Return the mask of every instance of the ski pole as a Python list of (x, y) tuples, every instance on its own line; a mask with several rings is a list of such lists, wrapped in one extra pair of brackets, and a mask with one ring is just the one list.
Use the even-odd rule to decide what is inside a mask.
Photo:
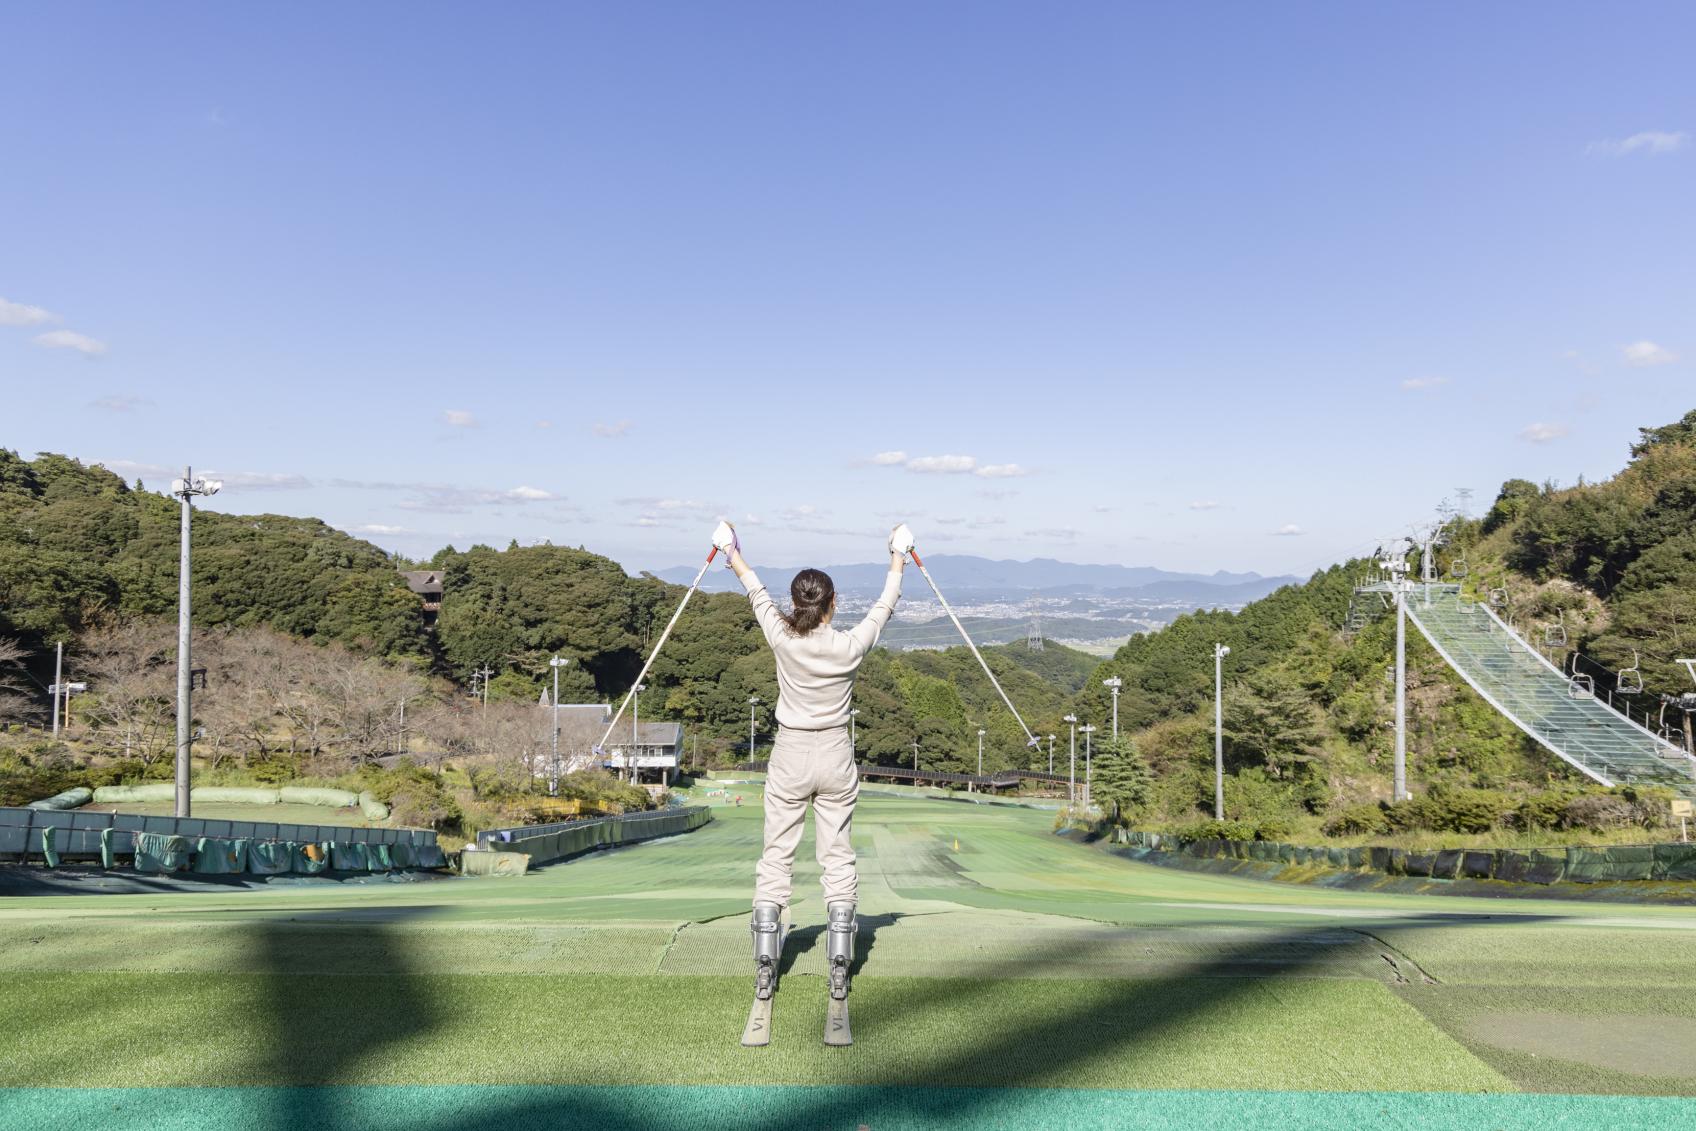
[(939, 589), (917, 552), (913, 549), (908, 551), (910, 555), (963, 639), (1007, 707), (1027, 735), (1027, 747), (1038, 747), (1039, 741), (1017, 710)]
[[(593, 754), (605, 757), (604, 746), (622, 715), (674, 627), (719, 551), (715, 545), (710, 551), (705, 562), (656, 642), (647, 659), (609, 724), (601, 740), (592, 747)], [(633, 734), (632, 748), (637, 744)]]

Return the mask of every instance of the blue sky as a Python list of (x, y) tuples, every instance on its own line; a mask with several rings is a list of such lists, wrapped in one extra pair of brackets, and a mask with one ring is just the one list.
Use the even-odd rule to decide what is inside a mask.
[(876, 556), (880, 532), (904, 516), (935, 551), (1265, 572), (1304, 571), (1400, 531), (1460, 485), (1485, 503), (1505, 477), (1593, 479), (1617, 469), (1636, 430), (1696, 408), (1696, 66), (1696, 7), (1686, 4), (298, 4), (10, 5), (0, 40), (0, 447), (67, 452), (159, 485), (183, 461), (224, 474), (218, 509), (312, 514), (408, 554), (477, 541), (582, 543), (640, 569), (695, 561), (718, 513), (740, 520), (754, 561), (832, 563)]

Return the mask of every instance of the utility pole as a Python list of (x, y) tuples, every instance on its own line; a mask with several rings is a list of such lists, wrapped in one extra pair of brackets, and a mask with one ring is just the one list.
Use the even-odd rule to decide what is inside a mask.
[(1109, 688), (1112, 698), (1112, 736), (1115, 741), (1119, 738), (1118, 717), (1118, 701), (1123, 682), (1121, 677), (1115, 676), (1102, 681), (1104, 686)]
[(1091, 735), (1098, 728), (1091, 723), (1080, 728), (1086, 739), (1086, 777), (1084, 793), (1084, 805), (1087, 812), (1091, 802)]
[(1070, 727), (1070, 753), (1068, 795), (1068, 806), (1075, 805), (1075, 752), (1077, 725), (1078, 720), (1076, 714), (1069, 714), (1062, 717), (1062, 721), (1068, 723)]
[(641, 694), (649, 689), (647, 683), (637, 683), (636, 688), (636, 694), (631, 695), (631, 752), (626, 760), (631, 768), (631, 785), (636, 785), (636, 743), (642, 739), (636, 731), (641, 724)]
[(60, 736), (60, 699), (63, 692), (63, 642), (59, 641), (56, 646), (56, 652), (55, 675), (52, 690), (53, 702), (52, 725), (52, 735), (56, 739)]
[(1057, 736), (1053, 734), (1047, 735), (1048, 743), (1048, 772), (1051, 776), (1054, 771), (1054, 743)]
[(748, 702), (750, 709), (750, 736), (748, 760), (751, 764), (755, 757), (756, 725), (755, 720), (756, 705), (760, 702), (759, 697), (750, 695)]
[[(1395, 730), (1392, 798), (1397, 802), (1409, 797), (1406, 786), (1406, 606), (1410, 584), (1406, 577), (1407, 563), (1404, 556), (1396, 555), (1387, 563), (1395, 590), (1396, 608), (1395, 683)], [(1424, 550), (1424, 568), (1428, 576), (1430, 568), (1430, 547), (1428, 542)]]
[(175, 816), (185, 819), (191, 815), (192, 682), (191, 629), (191, 532), (192, 498), (197, 495), (210, 497), (222, 487), (217, 480), (194, 479), (191, 467), (185, 467), (184, 477), (173, 482), (171, 493), (181, 499), (180, 522), (179, 593), (175, 783)]
[(986, 731), (982, 728), (977, 729), (977, 776), (982, 777), (983, 773), (983, 741)]
[(1214, 651), (1216, 672), (1215, 687), (1215, 819), (1221, 822), (1224, 818), (1222, 737), (1222, 659), (1231, 652), (1228, 646), (1216, 643)]
[(549, 661), (553, 678), (552, 728), (551, 733), (551, 770), (549, 788), (550, 795), (557, 795), (560, 775), (559, 748), (559, 678), (560, 670), (569, 664), (569, 660), (563, 659), (556, 653)]
[(916, 738), (912, 743), (914, 754), (914, 759), (913, 770), (916, 775), (919, 769), (919, 743)]

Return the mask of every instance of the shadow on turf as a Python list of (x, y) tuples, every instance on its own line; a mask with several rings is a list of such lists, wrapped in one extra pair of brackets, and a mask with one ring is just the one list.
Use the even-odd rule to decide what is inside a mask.
[[(1278, 928), (1213, 948), (1206, 956), (1163, 976), (1091, 981), (1106, 991), (1089, 1002), (1016, 1027), (985, 1030), (968, 1049), (910, 1061), (882, 1085), (906, 1088), (904, 1115), (909, 1120), (961, 1126), (994, 1120), (997, 1087), (1059, 1087), (1078, 1070), (1107, 1059), (1135, 1059), (1137, 1049), (1177, 1033), (1270, 977), (1316, 977), (1345, 929), (1374, 947), (1383, 945), (1368, 931), (1330, 924)], [(393, 909), (388, 924), (348, 922), (345, 916), (324, 913), (256, 926), (251, 936), (272, 1038), (238, 1077), (256, 1083), (293, 1085), (275, 1126), (313, 1130), (342, 1126), (332, 1091), (315, 1086), (354, 1078), (358, 1063), (391, 1045), (425, 1037), (445, 1020), (423, 995), (429, 979), (408, 977), (405, 935), (391, 928), (428, 913), (426, 909)], [(1074, 946), (1058, 944), (973, 972), (971, 979), (914, 979), (917, 989), (893, 1007), (856, 1017), (856, 1041), (875, 1044), (905, 1019), (996, 993), (1005, 981), (1039, 977), (1066, 960)], [(574, 1091), (569, 1109), (547, 1100), (523, 1101), (492, 1097), (487, 1107), (457, 1111), (454, 1128), (476, 1131), (559, 1128), (635, 1131), (645, 1125), (637, 1110)], [(816, 1093), (789, 1092), (768, 1114), (750, 1114), (736, 1127), (849, 1130), (876, 1122), (857, 1089), (822, 1088)], [(325, 946), (361, 948), (358, 966), (369, 969), (375, 957), (386, 973), (317, 978), (309, 952)], [(879, 930), (899, 922), (894, 914), (863, 919), (855, 965), (876, 977), (875, 963), (868, 963)], [(1464, 926), (1468, 919), (1437, 913), (1397, 919), (1398, 931)], [(796, 929), (785, 955), (786, 967), (818, 942), (820, 927)], [(723, 1058), (764, 1055), (734, 1048), (739, 1017), (726, 1017)], [(370, 1007), (349, 1009), (349, 997), (366, 997)], [(1516, 924), (1562, 917), (1515, 916)], [(1163, 1081), (1152, 1078), (1135, 1083), (1157, 1090)], [(337, 1028), (327, 1029), (324, 1012), (333, 1012)], [(831, 1053), (852, 1059), (854, 1049)], [(1384, 981), (1395, 980), (1387, 963)]]
[[(854, 958), (850, 966), (850, 977), (858, 976), (874, 947), (877, 933), (880, 929), (895, 925), (903, 915), (899, 913), (859, 916)], [(826, 924), (813, 924), (803, 927), (794, 928), (789, 934), (780, 957), (779, 978), (787, 975), (800, 957), (814, 949), (826, 931)]]

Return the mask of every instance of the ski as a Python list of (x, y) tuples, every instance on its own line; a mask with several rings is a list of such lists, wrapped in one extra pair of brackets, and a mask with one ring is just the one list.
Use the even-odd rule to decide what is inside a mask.
[(840, 1047), (852, 1045), (852, 1040), (847, 999), (832, 997), (829, 1001), (829, 1008), (825, 1028), (824, 1045)]
[(762, 998), (756, 997), (752, 1005), (741, 1040), (742, 1045), (748, 1047), (763, 1047), (770, 1043), (773, 998), (769, 997)]

